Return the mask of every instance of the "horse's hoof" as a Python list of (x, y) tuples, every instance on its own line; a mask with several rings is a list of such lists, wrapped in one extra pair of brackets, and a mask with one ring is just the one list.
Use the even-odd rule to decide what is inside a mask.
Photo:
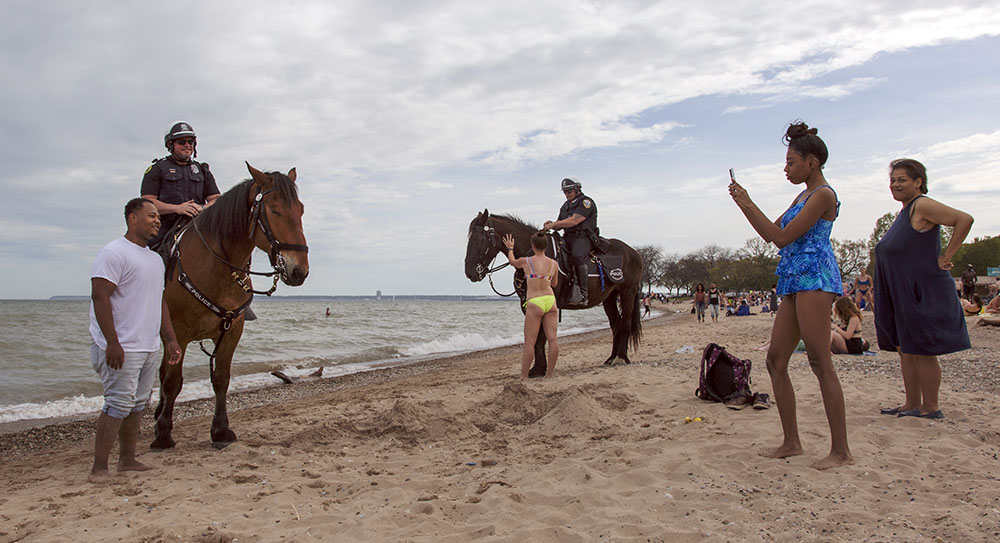
[(237, 440), (236, 434), (231, 430), (227, 428), (227, 429), (217, 432), (212, 432), (212, 446), (217, 449), (223, 449)]
[(162, 451), (167, 449), (174, 448), (176, 444), (174, 440), (169, 436), (160, 436), (155, 439), (150, 445), (150, 449), (156, 451)]

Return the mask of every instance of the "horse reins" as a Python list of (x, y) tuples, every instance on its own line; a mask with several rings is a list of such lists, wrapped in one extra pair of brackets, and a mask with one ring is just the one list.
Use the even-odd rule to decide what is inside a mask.
[[(179, 245), (179, 238), (185, 231), (180, 232), (176, 247), (176, 254), (178, 270), (178, 282), (196, 299), (221, 319), (219, 336), (211, 353), (203, 346), (203, 340), (198, 341), (200, 348), (209, 358), (211, 379), (214, 385), (214, 363), (219, 345), (225, 335), (231, 328), (234, 319), (242, 315), (252, 303), (254, 294), (272, 295), (277, 287), (279, 276), (285, 272), (285, 261), (279, 251), (286, 250), (308, 252), (308, 245), (282, 243), (276, 239), (270, 226), (262, 204), (263, 197), (277, 189), (275, 187), (263, 192), (259, 187), (250, 211), (250, 231), (248, 237), (252, 239), (258, 225), (270, 244), (269, 258), (273, 272), (256, 272), (251, 270), (252, 258), (248, 259), (246, 269), (236, 266), (217, 254), (208, 243), (198, 226), (197, 220), (192, 220), (192, 224), (202, 243), (212, 256), (230, 268), (232, 277), (251, 297), (236, 310), (225, 310), (197, 288), (183, 270)], [(273, 277), (273, 283), (270, 289), (266, 291), (253, 290), (245, 281), (252, 275)]]
[[(497, 237), (496, 231), (487, 218), (487, 221), (483, 228), (487, 234), (488, 244), (483, 250), (481, 256), (484, 262), (486, 258), (492, 250), (496, 250), (497, 254), (493, 258), (494, 261), (501, 251), (500, 244)], [(500, 293), (496, 288), (493, 282), (492, 274), (510, 265), (509, 260), (497, 266), (491, 267), (484, 266), (483, 263), (477, 263), (476, 271), (483, 276), (487, 276), (491, 287), (496, 294), (505, 297), (510, 297), (517, 293), (517, 288), (514, 292), (507, 294)]]

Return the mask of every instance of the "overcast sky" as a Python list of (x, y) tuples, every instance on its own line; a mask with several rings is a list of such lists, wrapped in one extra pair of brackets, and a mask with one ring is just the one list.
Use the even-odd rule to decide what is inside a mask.
[(798, 191), (784, 179), (782, 134), (789, 121), (801, 118), (818, 129), (831, 151), (825, 174), (844, 204), (832, 234), (839, 239), (867, 238), (880, 214), (899, 210), (887, 189), (888, 161), (908, 155), (928, 165), (930, 195), (977, 218), (971, 236), (1000, 235), (1000, 69), (1000, 10), (994, 1), (723, 2), (563, 1), (448, 2), (372, 1), (210, 2), (82, 1), (6, 1), (1, 4), (0, 168), (0, 299), (89, 294), (90, 266), (99, 248), (124, 231), (121, 207), (138, 193), (142, 173), (153, 158), (164, 156), (163, 134), (175, 120), (187, 120), (198, 133), (199, 160), (209, 162), (223, 192), (247, 176), (244, 160), (264, 170), (297, 170), (312, 271), (302, 288), (280, 287), (277, 294), (491, 294), (487, 283), (470, 283), (462, 274), (468, 225), (479, 210), (514, 213), (536, 224), (555, 217), (563, 200), (558, 181), (575, 175), (598, 204), (602, 233), (633, 245), (658, 244), (668, 253), (685, 254), (710, 243), (739, 249), (754, 232), (727, 195), (729, 167), (771, 218), (785, 209)]

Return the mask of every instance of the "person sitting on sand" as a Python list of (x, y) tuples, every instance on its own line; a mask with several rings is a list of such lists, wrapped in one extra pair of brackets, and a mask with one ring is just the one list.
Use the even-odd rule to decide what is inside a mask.
[(983, 309), (983, 304), (981, 298), (978, 294), (973, 294), (971, 301), (961, 300), (963, 309), (966, 316), (974, 316), (979, 314)]
[(548, 343), (548, 354), (545, 378), (552, 377), (558, 357), (557, 329), (558, 325), (558, 309), (552, 286), (556, 286), (558, 279), (558, 266), (556, 262), (545, 255), (547, 238), (544, 232), (536, 232), (531, 239), (533, 254), (529, 256), (517, 258), (514, 251), (515, 242), (512, 235), (505, 236), (503, 241), (507, 249), (508, 260), (513, 267), (522, 269), (525, 273), (527, 285), (526, 290), (524, 334), (525, 338), (521, 368), (521, 379), (528, 379), (530, 366), (534, 356), (534, 347), (541, 324)]
[(861, 325), (863, 318), (863, 314), (853, 300), (845, 295), (837, 299), (833, 308), (834, 315), (841, 321), (842, 326), (833, 326), (831, 333), (831, 353), (836, 354), (845, 354), (860, 355), (869, 348), (869, 343), (862, 338)]
[(985, 309), (985, 313), (990, 314), (1000, 314), (1000, 295), (996, 295), (987, 305)]

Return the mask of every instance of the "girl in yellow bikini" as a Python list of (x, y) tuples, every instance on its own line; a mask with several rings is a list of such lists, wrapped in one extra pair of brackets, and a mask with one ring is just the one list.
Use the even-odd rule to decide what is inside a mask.
[(514, 256), (514, 236), (508, 235), (502, 239), (507, 249), (507, 257), (512, 266), (524, 270), (527, 282), (524, 331), (525, 340), (521, 368), (521, 379), (527, 379), (531, 363), (534, 357), (534, 347), (538, 334), (540, 324), (544, 329), (548, 344), (547, 364), (545, 378), (552, 377), (558, 356), (557, 328), (558, 324), (558, 310), (552, 286), (557, 285), (558, 275), (558, 267), (556, 262), (544, 254), (547, 242), (544, 232), (536, 232), (531, 239), (533, 255), (520, 258)]

